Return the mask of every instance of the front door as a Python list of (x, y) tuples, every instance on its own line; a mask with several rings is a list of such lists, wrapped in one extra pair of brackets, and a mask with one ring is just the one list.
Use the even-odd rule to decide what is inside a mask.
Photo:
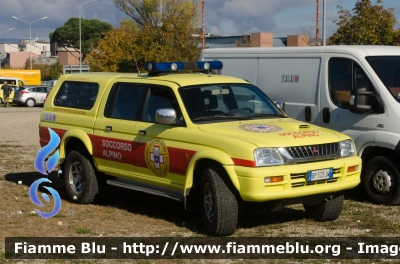
[(364, 87), (369, 91), (373, 91), (376, 93), (374, 86), (369, 76), (361, 65), (350, 56), (336, 57), (331, 57), (327, 55), (324, 59), (323, 77), (321, 81), (323, 83), (320, 95), (320, 112), (317, 121), (317, 125), (342, 132), (348, 135), (355, 141), (357, 149), (360, 149), (364, 143), (374, 142), (378, 114), (366, 112), (362, 114), (350, 112), (349, 108), (351, 91), (357, 88)]

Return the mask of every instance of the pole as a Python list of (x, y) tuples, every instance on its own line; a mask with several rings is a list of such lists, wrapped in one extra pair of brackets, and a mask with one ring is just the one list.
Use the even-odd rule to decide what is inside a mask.
[(81, 39), (81, 6), (83, 5), (80, 5), (79, 8), (79, 46), (80, 44), (79, 53), (79, 63), (80, 73), (82, 73), (82, 56)]
[(79, 13), (79, 63), (80, 73), (82, 73), (82, 54), (81, 37), (81, 8), (84, 4), (92, 2), (97, 0), (92, 0), (85, 2), (81, 4), (76, 3), (75, 1), (69, 0), (68, 1), (73, 3), (77, 5), (78, 5)]
[(30, 32), (29, 45), (30, 45), (29, 48), (29, 54), (30, 64), (30, 68), (32, 71), (32, 66), (31, 49), (31, 27), (32, 23), (36, 22), (37, 21), (47, 19), (47, 16), (41, 18), (30, 22), (27, 21), (16, 17), (14, 16), (12, 16), (13, 19), (20, 20), (25, 22), (29, 24), (30, 30), (29, 28)]
[(323, 0), (323, 36), (322, 34), (323, 41), (322, 39), (323, 43), (322, 46), (326, 46), (326, 4), (327, 0)]
[(205, 47), (205, 40), (204, 33), (205, 35), (204, 30), (204, 15), (205, 1), (203, 0), (202, 3), (202, 48), (204, 51)]
[(315, 37), (316, 42), (315, 45), (318, 46), (319, 40), (319, 0), (317, 0), (316, 3), (317, 3), (316, 16), (316, 39)]

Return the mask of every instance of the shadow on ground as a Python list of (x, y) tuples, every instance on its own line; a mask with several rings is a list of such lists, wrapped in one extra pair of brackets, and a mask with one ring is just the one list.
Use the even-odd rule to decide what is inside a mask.
[[(199, 212), (186, 212), (183, 207), (183, 204), (176, 201), (144, 193), (107, 185), (104, 189), (102, 193), (95, 202), (96, 205), (121, 209), (133, 213), (147, 216), (154, 219), (161, 219), (174, 224), (179, 227), (183, 227), (188, 229), (193, 232), (205, 234), (204, 227)], [(241, 228), (250, 228), (262, 226), (267, 226), (286, 223), (306, 219), (306, 215), (303, 209), (295, 209), (286, 207), (281, 210), (276, 212), (266, 213), (263, 207), (256, 207), (250, 210), (241, 206), (239, 213), (239, 221), (238, 226)], [(21, 181), (23, 185), (30, 187), (35, 180), (45, 177), (53, 182), (40, 185), (52, 186), (60, 195), (64, 202), (70, 202), (65, 191), (63, 180), (59, 179), (56, 171), (47, 176), (36, 172), (29, 172), (27, 173), (13, 173), (5, 175), (6, 180), (17, 184)], [(361, 202), (365, 201), (365, 197), (359, 187), (345, 192), (345, 199), (357, 201)], [(39, 191), (48, 193), (48, 191), (44, 188), (40, 186)]]

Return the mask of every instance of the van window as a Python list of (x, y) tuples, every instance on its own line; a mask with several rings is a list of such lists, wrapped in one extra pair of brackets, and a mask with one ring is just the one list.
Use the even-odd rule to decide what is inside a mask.
[(380, 79), (388, 90), (397, 101), (400, 102), (400, 56), (371, 56), (366, 58), (369, 63)]
[(331, 99), (333, 103), (339, 107), (348, 109), (350, 105), (350, 96), (353, 89), (366, 88), (368, 92), (373, 90), (372, 85), (365, 73), (358, 64), (353, 61), (349, 59), (339, 58), (334, 58), (329, 61), (329, 90)]
[(71, 82), (67, 81), (62, 84), (55, 98), (54, 105), (58, 106), (62, 106), (75, 108), (90, 109), (92, 108), (96, 99), (98, 92), (98, 83), (78, 82)]

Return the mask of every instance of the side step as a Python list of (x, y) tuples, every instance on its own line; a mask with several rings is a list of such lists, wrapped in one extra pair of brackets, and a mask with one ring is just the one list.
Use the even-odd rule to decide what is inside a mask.
[(118, 178), (119, 179), (107, 180), (106, 182), (107, 184), (118, 187), (129, 189), (146, 193), (150, 194), (164, 197), (182, 202), (184, 201), (184, 197), (183, 196), (182, 191), (175, 190), (163, 188), (144, 183)]

